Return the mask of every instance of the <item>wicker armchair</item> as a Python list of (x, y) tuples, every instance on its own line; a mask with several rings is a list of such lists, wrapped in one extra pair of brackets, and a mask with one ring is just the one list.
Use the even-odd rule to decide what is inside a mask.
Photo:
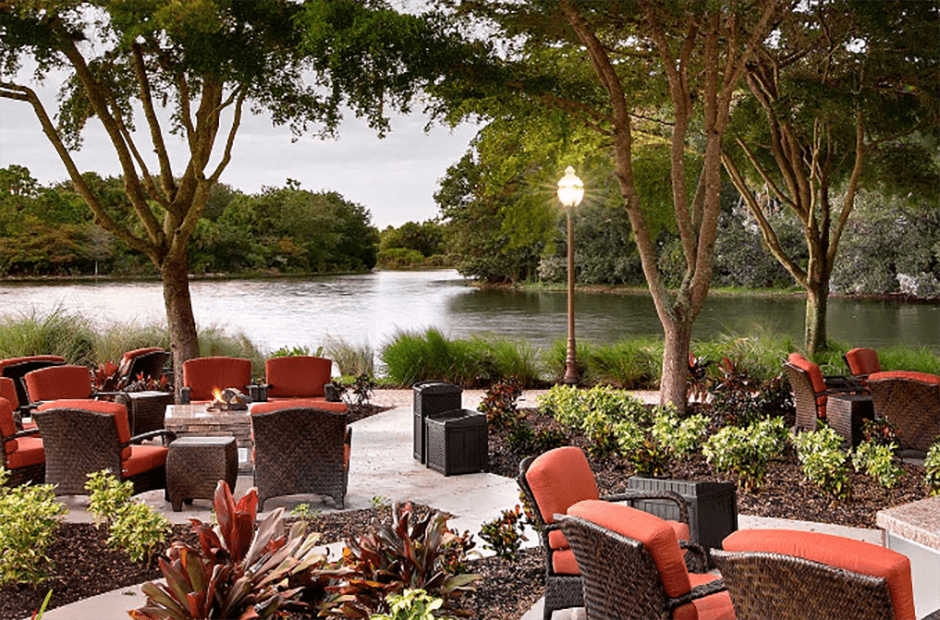
[(88, 474), (107, 469), (120, 479), (133, 481), (135, 494), (152, 489), (166, 488), (165, 463), (168, 449), (161, 445), (137, 445), (146, 440), (173, 434), (165, 430), (155, 431), (131, 437), (125, 406), (112, 402), (88, 400), (61, 400), (41, 404), (33, 414), (43, 438), (46, 456), (46, 482), (56, 485), (56, 495), (84, 495)]
[(125, 352), (118, 367), (120, 375), (127, 378), (129, 382), (133, 382), (142, 374), (144, 378), (157, 381), (164, 373), (164, 368), (170, 357), (170, 353), (160, 347), (148, 347)]
[(923, 373), (900, 371), (889, 371), (869, 375), (868, 382), (876, 417), (884, 418), (897, 425), (900, 432), (901, 447), (926, 452), (940, 434), (940, 376)]
[[(678, 505), (681, 522), (667, 521), (681, 541), (689, 541), (688, 508), (681, 496), (670, 491), (654, 492), (631, 490), (621, 494), (600, 497), (594, 476), (586, 457), (581, 449), (569, 446), (555, 449), (536, 457), (528, 457), (521, 462), (517, 482), (532, 511), (539, 530), (542, 547), (545, 552), (545, 589), (544, 620), (550, 620), (554, 610), (583, 606), (582, 579), (574, 554), (554, 518), (554, 514), (564, 514), (570, 506), (582, 500), (601, 499), (612, 502), (632, 502), (649, 499), (662, 499), (674, 501)], [(694, 570), (704, 572), (707, 560), (701, 548), (686, 542), (691, 548), (687, 558)]]
[(854, 348), (843, 354), (843, 358), (852, 376), (863, 381), (867, 379), (869, 375), (882, 371), (880, 361), (877, 353), (874, 349), (868, 348)]
[(62, 365), (44, 368), (27, 373), (24, 378), (30, 403), (38, 403), (63, 399), (93, 399), (96, 395), (91, 373), (88, 367), (75, 365)]
[(724, 550), (712, 550), (712, 556), (720, 570), (731, 597), (738, 620), (778, 619), (791, 620), (834, 618), (849, 620), (916, 619), (910, 561), (906, 556), (884, 547), (861, 541), (815, 532), (780, 530), (741, 530), (724, 539)]
[(279, 400), (297, 398), (316, 398), (325, 399), (325, 385), (331, 382), (332, 360), (325, 358), (309, 356), (293, 356), (268, 359), (265, 364), (265, 376), (268, 400)]
[[(27, 410), (30, 401), (23, 378), (29, 372), (47, 367), (63, 365), (65, 361), (63, 357), (51, 355), (38, 355), (0, 360), (0, 376), (9, 378), (13, 381), (17, 396), (18, 406), (21, 412)], [(10, 399), (11, 404), (15, 401)]]
[(251, 406), (251, 421), (254, 440), (254, 483), (258, 490), (258, 508), (262, 511), (265, 500), (271, 497), (299, 494), (312, 494), (330, 496), (338, 508), (343, 509), (348, 483), (352, 428), (347, 425), (346, 405), (339, 403), (332, 403), (316, 400), (298, 400), (287, 403), (283, 402), (256, 403)]
[(234, 388), (247, 393), (249, 384), (251, 384), (251, 361), (247, 359), (226, 357), (208, 357), (191, 359), (183, 363), (183, 382), (180, 392), (180, 404), (188, 404), (192, 402), (210, 402), (213, 398), (213, 390), (217, 389)]
[(865, 393), (865, 387), (858, 381), (844, 376), (823, 376), (819, 366), (797, 353), (791, 353), (783, 366), (788, 376), (793, 393), (796, 406), (796, 429), (806, 431), (814, 431), (817, 427), (817, 420), (825, 420), (828, 396), (841, 393)]
[(688, 573), (674, 529), (659, 517), (625, 506), (597, 500), (587, 500), (573, 505), (566, 515), (556, 515), (556, 519), (570, 543), (583, 577), (584, 606), (587, 620), (617, 620), (659, 618), (697, 618), (702, 620), (734, 617), (731, 601), (720, 577), (710, 574)]
[(36, 483), (43, 483), (45, 474), (45, 457), (42, 439), (38, 436), (39, 430), (35, 428), (24, 430), (18, 429), (14, 417), (14, 410), (12, 404), (7, 398), (0, 396), (0, 444), (2, 444), (2, 458), (0, 462), (9, 475), (6, 486), (15, 486), (29, 482)]

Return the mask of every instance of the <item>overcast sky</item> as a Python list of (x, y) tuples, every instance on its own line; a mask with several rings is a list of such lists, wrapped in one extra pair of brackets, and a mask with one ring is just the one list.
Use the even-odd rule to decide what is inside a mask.
[[(433, 197), (446, 170), (464, 154), (478, 128), (465, 124), (452, 131), (439, 125), (424, 133), (427, 118), (418, 112), (408, 117), (393, 117), (391, 132), (383, 140), (349, 113), (340, 128), (338, 141), (324, 141), (305, 136), (292, 144), (289, 128), (272, 126), (268, 118), (245, 114), (235, 142), (232, 160), (222, 175), (221, 181), (247, 193), (256, 193), (264, 186), (282, 187), (288, 178), (299, 181), (303, 189), (335, 191), (370, 210), (374, 225), (382, 229), (389, 225), (398, 226), (407, 221), (422, 221), (438, 216), (438, 210)], [(44, 184), (67, 179), (67, 173), (27, 103), (0, 98), (0, 168), (15, 164), (26, 166), (34, 177)], [(80, 170), (115, 176), (121, 174), (117, 158), (99, 122), (94, 118), (86, 129), (83, 149), (73, 156)], [(171, 155), (175, 174), (180, 174), (187, 160), (187, 149), (179, 138), (170, 135)], [(49, 115), (55, 114), (57, 85), (48, 81), (45, 85), (27, 84), (38, 91)], [(150, 140), (137, 142), (142, 151), (149, 149)], [(221, 136), (216, 145), (216, 153), (221, 150), (225, 138)], [(143, 119), (137, 115), (138, 131), (143, 127)], [(151, 158), (150, 171), (156, 170), (155, 159)]]

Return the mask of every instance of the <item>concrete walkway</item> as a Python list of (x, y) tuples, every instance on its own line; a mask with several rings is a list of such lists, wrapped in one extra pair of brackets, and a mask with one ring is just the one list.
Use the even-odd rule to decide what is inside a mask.
[[(448, 523), (459, 532), (467, 530), (476, 535), (484, 523), (498, 517), (502, 511), (519, 503), (518, 489), (514, 480), (490, 474), (474, 474), (446, 477), (418, 463), (412, 456), (413, 395), (410, 390), (378, 390), (372, 402), (395, 408), (353, 424), (352, 453), (346, 510), (372, 508), (374, 497), (395, 501), (410, 500), (431, 506), (456, 516)], [(49, 611), (43, 616), (48, 620), (126, 620), (128, 610), (142, 606), (145, 600), (138, 585), (113, 591)], [(739, 528), (785, 528), (824, 531), (881, 544), (881, 531), (822, 524), (743, 516), (739, 518)], [(190, 517), (208, 521), (212, 512), (209, 500), (196, 500), (177, 514), (164, 499), (162, 490), (138, 495), (174, 523), (188, 523)], [(310, 503), (312, 508), (326, 513), (334, 511), (330, 500), (296, 496), (288, 498), (272, 498), (265, 503), (266, 513), (282, 505), (288, 510), (301, 503)], [(87, 511), (87, 496), (63, 497), (69, 509), (66, 519), (73, 522), (91, 522), (92, 518)], [(464, 391), (463, 407), (476, 408), (482, 397), (482, 391)], [(251, 476), (240, 476), (235, 491), (236, 498), (245, 493), (251, 485)], [(583, 612), (571, 611), (555, 612), (554, 620), (583, 619)], [(541, 600), (520, 620), (542, 620)], [(521, 406), (534, 406), (539, 392), (525, 392)], [(658, 402), (658, 394), (653, 391), (636, 394), (646, 402)], [(328, 548), (330, 558), (340, 557), (341, 543)], [(537, 535), (531, 534), (527, 545), (537, 545)]]

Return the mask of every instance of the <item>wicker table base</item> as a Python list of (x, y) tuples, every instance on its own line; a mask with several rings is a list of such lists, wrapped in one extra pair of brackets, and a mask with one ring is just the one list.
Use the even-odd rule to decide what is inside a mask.
[(860, 443), (863, 437), (862, 428), (864, 419), (874, 419), (874, 411), (871, 397), (867, 395), (851, 394), (830, 395), (827, 404), (827, 416), (830, 426), (850, 443), (853, 448)]
[(235, 437), (210, 437), (188, 436), (178, 438), (170, 444), (166, 464), (167, 487), (173, 511), (180, 512), (184, 500), (188, 501), (196, 498), (207, 499), (213, 498), (219, 480), (226, 480), (231, 490), (235, 487), (238, 471), (238, 455)]

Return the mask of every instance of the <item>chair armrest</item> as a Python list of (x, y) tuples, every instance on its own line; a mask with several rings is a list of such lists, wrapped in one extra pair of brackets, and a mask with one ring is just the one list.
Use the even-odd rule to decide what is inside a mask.
[(128, 442), (120, 444), (122, 449), (131, 445), (140, 443), (147, 440), (159, 437), (166, 437), (170, 443), (176, 438), (175, 432), (162, 429), (140, 434), (130, 438)]
[(12, 435), (4, 439), (4, 441), (26, 437), (33, 435), (39, 435), (40, 433), (39, 428), (30, 428), (28, 429), (20, 430), (16, 432)]
[(727, 589), (722, 579), (720, 578), (692, 588), (689, 593), (675, 598), (669, 598), (666, 603), (671, 617), (671, 612), (677, 608), (698, 599), (706, 597), (726, 590)]
[(688, 507), (687, 503), (682, 496), (673, 491), (663, 490), (650, 491), (630, 489), (622, 493), (604, 496), (600, 500), (617, 503), (651, 499), (659, 499), (671, 501), (677, 504), (680, 515), (680, 521), (688, 525), (689, 524)]
[(707, 572), (709, 558), (707, 553), (704, 548), (700, 545), (691, 541), (683, 540), (679, 540), (679, 544), (680, 548), (686, 551), (684, 558), (687, 569), (690, 573), (697, 573), (701, 574)]
[(833, 376), (824, 376), (823, 380), (827, 390), (833, 390), (860, 389), (865, 388), (863, 384), (858, 378), (854, 377), (839, 375)]
[(180, 388), (180, 404), (190, 404), (191, 400), (191, 388), (188, 386), (184, 386)]

